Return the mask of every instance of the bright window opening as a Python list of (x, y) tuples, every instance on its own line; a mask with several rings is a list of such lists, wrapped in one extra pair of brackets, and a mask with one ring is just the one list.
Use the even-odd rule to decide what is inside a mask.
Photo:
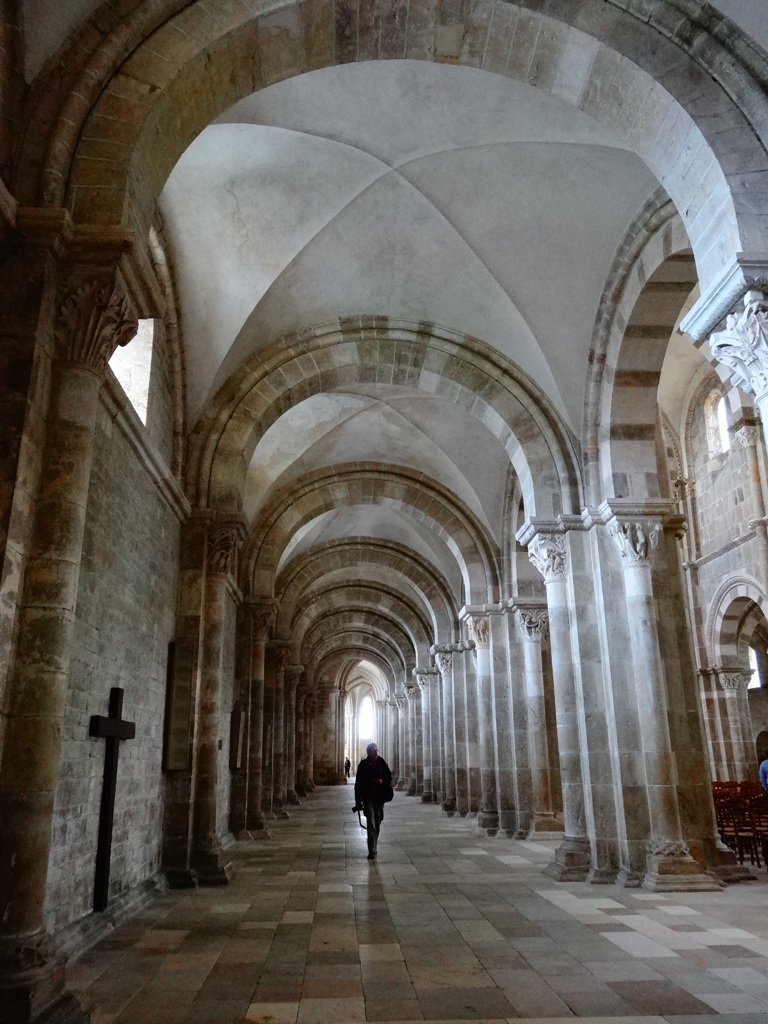
[(374, 728), (374, 712), (372, 700), (370, 696), (365, 696), (361, 702), (358, 719), (358, 739), (372, 739)]
[(727, 402), (724, 395), (718, 402), (716, 412), (717, 418), (718, 436), (721, 452), (729, 451), (730, 447), (730, 440), (728, 430), (728, 417)]
[(127, 346), (118, 347), (110, 360), (109, 365), (142, 422), (146, 425), (155, 320), (151, 319), (139, 320), (138, 333)]
[(754, 648), (750, 647), (748, 653), (751, 676), (748, 685), (748, 689), (760, 688), (761, 684), (758, 668), (756, 653)]

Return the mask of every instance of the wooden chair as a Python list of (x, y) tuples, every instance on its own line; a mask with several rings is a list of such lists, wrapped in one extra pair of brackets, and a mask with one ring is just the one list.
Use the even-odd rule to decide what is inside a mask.
[(744, 864), (745, 853), (749, 855), (751, 864), (761, 867), (761, 847), (753, 825), (748, 801), (736, 798), (721, 803), (718, 814), (718, 827), (722, 841), (736, 852), (741, 864)]
[(763, 791), (763, 795), (753, 798), (750, 802), (750, 812), (752, 820), (752, 825), (756, 840), (762, 853), (763, 859), (768, 866), (768, 796)]

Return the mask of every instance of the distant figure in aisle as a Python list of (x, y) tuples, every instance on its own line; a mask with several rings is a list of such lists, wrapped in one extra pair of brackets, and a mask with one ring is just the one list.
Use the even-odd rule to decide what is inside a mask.
[(348, 779), (350, 776), (351, 763), (349, 757), (346, 757), (344, 763), (344, 768), (345, 775)]
[(366, 817), (367, 829), (368, 859), (372, 861), (376, 857), (380, 825), (384, 815), (384, 804), (393, 798), (391, 771), (383, 758), (379, 757), (378, 748), (374, 742), (366, 747), (367, 757), (360, 762), (357, 769), (355, 787), (356, 808), (362, 808)]

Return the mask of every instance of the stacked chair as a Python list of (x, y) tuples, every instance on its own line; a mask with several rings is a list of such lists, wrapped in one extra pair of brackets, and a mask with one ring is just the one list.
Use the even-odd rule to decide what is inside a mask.
[(712, 782), (713, 796), (717, 825), (722, 841), (734, 851), (742, 865), (747, 855), (751, 864), (760, 867), (763, 861), (768, 865), (768, 796), (759, 783), (748, 781)]

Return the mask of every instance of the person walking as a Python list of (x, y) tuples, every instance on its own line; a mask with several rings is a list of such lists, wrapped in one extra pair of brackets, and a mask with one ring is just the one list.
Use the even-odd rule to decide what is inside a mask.
[(351, 763), (349, 757), (346, 757), (344, 763), (344, 769), (347, 780), (350, 776)]
[(392, 799), (392, 775), (388, 765), (378, 754), (378, 749), (375, 743), (370, 743), (366, 749), (367, 757), (360, 762), (357, 769), (355, 785), (355, 799), (357, 808), (362, 808), (366, 817), (368, 852), (368, 860), (374, 860), (377, 854), (377, 846), (381, 823), (384, 815), (384, 803)]

